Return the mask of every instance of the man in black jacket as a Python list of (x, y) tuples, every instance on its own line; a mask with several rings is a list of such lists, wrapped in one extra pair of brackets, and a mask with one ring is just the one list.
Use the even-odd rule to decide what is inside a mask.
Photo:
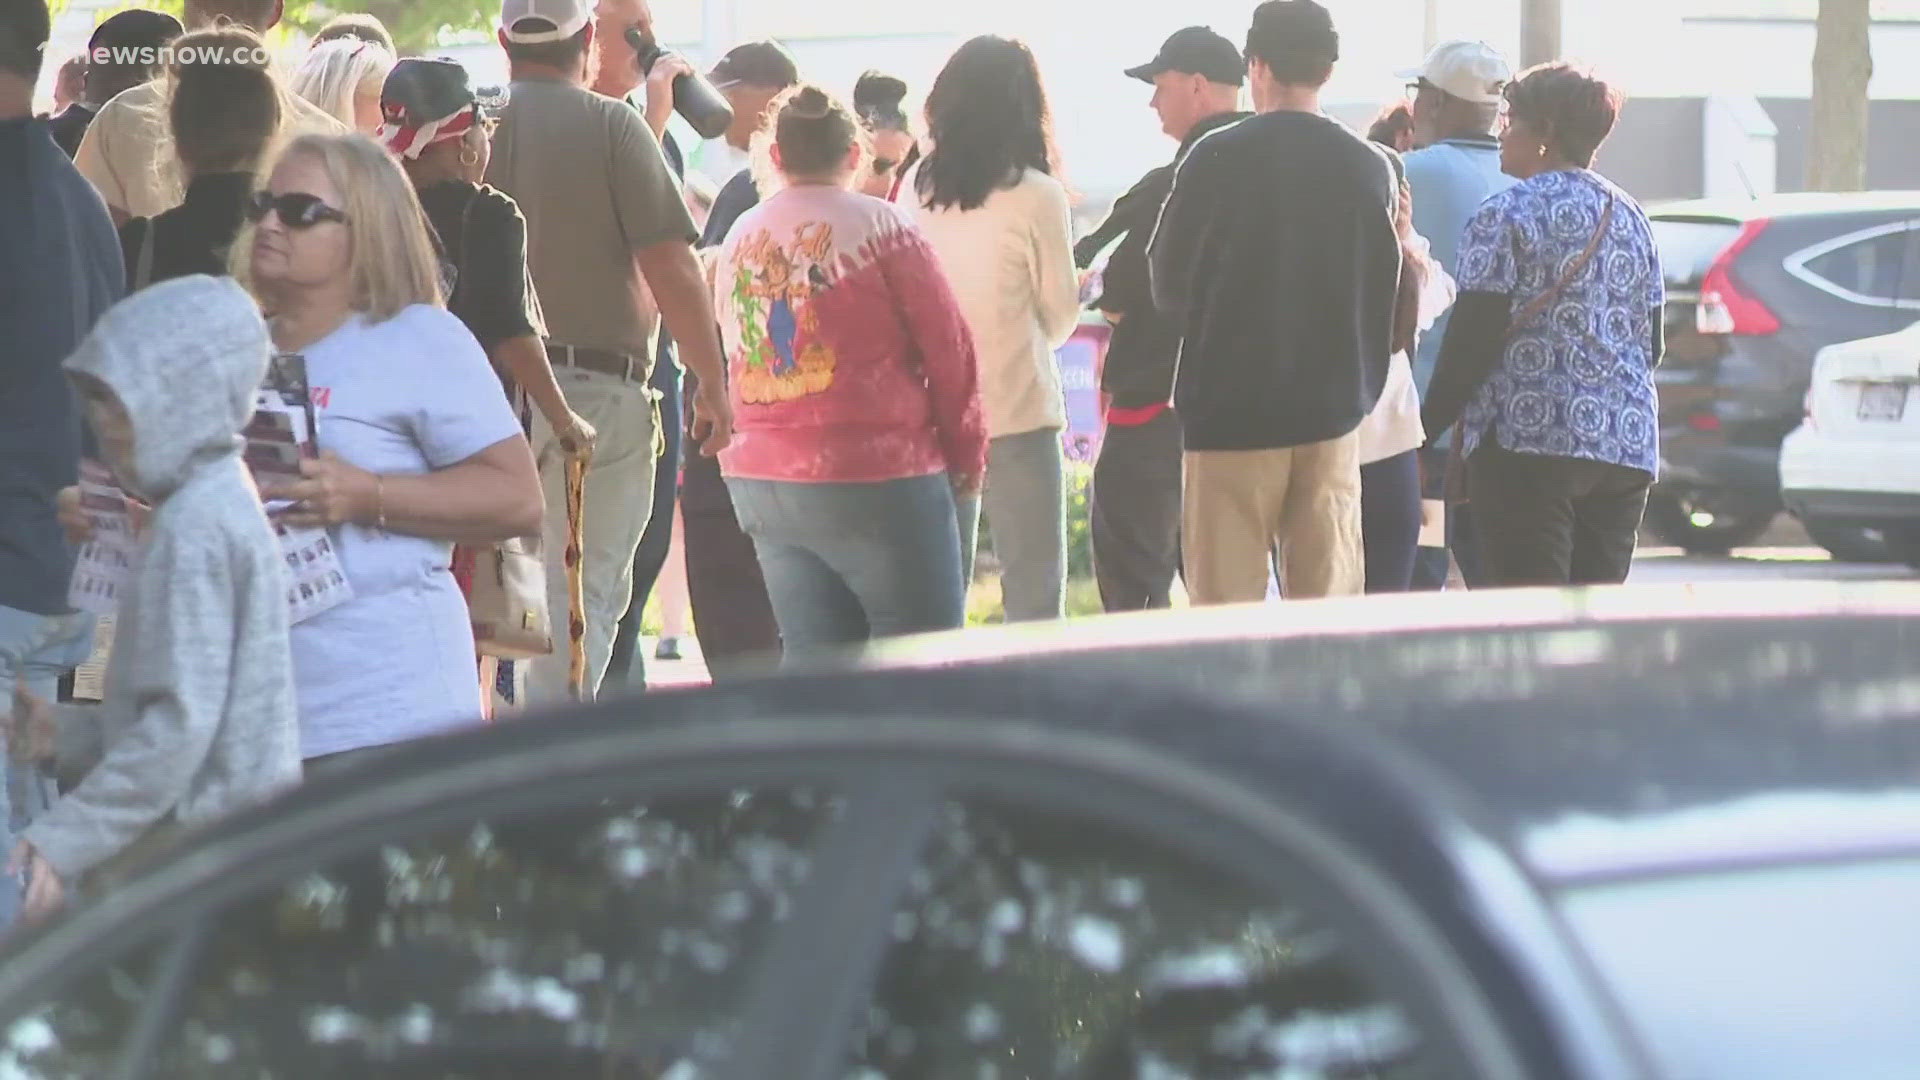
[(1388, 157), (1322, 112), (1319, 97), (1338, 57), (1338, 38), (1327, 10), (1312, 0), (1270, 0), (1255, 11), (1246, 50), (1257, 115), (1202, 139), (1181, 164), (1149, 253), (1155, 306), (1184, 329), (1174, 396), (1186, 446), (1182, 542), (1186, 584), (1195, 604), (1256, 602), (1264, 598), (1272, 553), (1282, 555), (1282, 591), (1291, 598), (1359, 594), (1364, 585), (1357, 427), (1380, 396), (1389, 362), (1401, 254), (1392, 218), (1398, 191)]
[(1112, 612), (1169, 608), (1171, 586), (1179, 564), (1182, 432), (1170, 405), (1181, 333), (1179, 324), (1154, 310), (1146, 252), (1179, 162), (1200, 138), (1247, 116), (1237, 110), (1246, 67), (1236, 46), (1207, 27), (1181, 29), (1166, 41), (1153, 61), (1125, 73), (1156, 88), (1151, 102), (1167, 135), (1181, 144), (1173, 163), (1153, 169), (1117, 201), (1107, 220), (1076, 247), (1076, 260), (1083, 269), (1116, 237), (1122, 238), (1105, 267), (1102, 295), (1093, 303), (1114, 325), (1100, 380), (1105, 402), (1105, 433), (1094, 473), (1091, 502), (1091, 535), (1095, 572), (1105, 610)]
[[(62, 365), (101, 316), (124, 292), (124, 262), (106, 207), (54, 140), (47, 121), (33, 117), (30, 106), (51, 26), (44, 0), (0, 4), (0, 343), (0, 536), (0, 720), (12, 715), (16, 683), (38, 698), (52, 701), (61, 676), (85, 660), (92, 646), (93, 618), (74, 611), (68, 601), (75, 554), (57, 517), (57, 495), (76, 482), (84, 437), (80, 405)], [(46, 807), (52, 784), (30, 765), (0, 759), (0, 841), (12, 845), (6, 833)], [(0, 929), (19, 913), (18, 884), (0, 890)]]

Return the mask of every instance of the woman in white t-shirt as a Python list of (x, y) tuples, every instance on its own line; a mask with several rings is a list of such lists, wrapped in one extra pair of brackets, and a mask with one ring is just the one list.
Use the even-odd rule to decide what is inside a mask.
[(544, 502), (531, 449), (482, 348), (467, 329), (442, 306), (440, 270), (418, 198), (397, 162), (364, 136), (308, 136), (289, 145), (249, 209), (249, 225), (234, 246), (236, 275), (263, 301), (278, 350), (304, 356), (322, 457), (306, 464), (304, 481), (262, 490), (269, 503), (292, 501), (278, 519), (291, 527), (326, 527), (342, 562), (353, 599), (294, 625), (292, 644), (304, 758), (312, 764), (463, 727), (482, 716), (468, 609), (449, 567), (454, 542), (484, 543), (540, 533)]
[[(1025, 44), (997, 37), (979, 37), (961, 46), (933, 85), (926, 103), (931, 148), (902, 185), (902, 193), (952, 283), (973, 336), (990, 445), (983, 502), (1002, 576), (1007, 621), (1054, 619), (1064, 616), (1065, 551), (1063, 458), (1060, 435), (1065, 425), (1064, 397), (1055, 352), (1073, 335), (1081, 308), (1078, 274), (1072, 258), (1071, 214), (1067, 191), (1055, 177), (1050, 115), (1034, 57)], [(963, 520), (963, 568), (971, 578), (974, 530)]]
[(1426, 439), (1411, 362), (1412, 344), (1453, 304), (1456, 288), (1454, 281), (1430, 256), (1428, 242), (1412, 230), (1410, 192), (1403, 180), (1395, 219), (1409, 279), (1401, 304), (1411, 303), (1415, 311), (1404, 341), (1397, 341), (1380, 399), (1359, 428), (1362, 493), (1362, 523), (1367, 594), (1408, 592), (1411, 588), (1422, 523), (1422, 500), (1419, 449)]

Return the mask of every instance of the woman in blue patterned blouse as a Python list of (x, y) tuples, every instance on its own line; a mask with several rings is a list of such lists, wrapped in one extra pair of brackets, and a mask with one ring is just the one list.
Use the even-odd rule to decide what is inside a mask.
[(1622, 96), (1607, 84), (1564, 63), (1535, 67), (1509, 86), (1501, 142), (1502, 168), (1522, 182), (1487, 201), (1468, 225), (1457, 260), (1460, 294), (1423, 411), (1427, 431), (1445, 431), (1459, 421), (1458, 440), (1489, 579), (1496, 586), (1613, 584), (1625, 580), (1658, 461), (1656, 402), (1652, 373), (1663, 351), (1663, 278), (1649, 222), (1632, 198), (1590, 169), (1595, 155), (1617, 118)]

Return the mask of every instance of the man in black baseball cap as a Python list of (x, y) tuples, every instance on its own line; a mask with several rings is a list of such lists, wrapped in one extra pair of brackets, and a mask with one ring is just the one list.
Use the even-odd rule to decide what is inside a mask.
[(708, 80), (725, 95), (734, 112), (734, 124), (723, 136), (729, 145), (744, 150), (766, 119), (767, 110), (774, 98), (800, 81), (797, 64), (792, 54), (773, 40), (742, 43), (727, 52), (708, 73)]
[(1094, 476), (1091, 527), (1096, 575), (1106, 610), (1113, 612), (1168, 607), (1180, 553), (1182, 429), (1169, 404), (1181, 337), (1178, 325), (1154, 311), (1148, 274), (1147, 248), (1179, 162), (1203, 136), (1246, 117), (1237, 109), (1246, 71), (1240, 52), (1225, 37), (1197, 25), (1173, 33), (1151, 62), (1126, 70), (1127, 76), (1155, 85), (1152, 105), (1167, 135), (1182, 144), (1174, 162), (1151, 172), (1117, 202), (1106, 221), (1076, 247), (1076, 260), (1085, 268), (1116, 237), (1122, 238), (1105, 267), (1101, 296), (1093, 303), (1115, 325), (1101, 376), (1107, 425)]
[(1234, 111), (1238, 107), (1239, 93), (1246, 79), (1246, 66), (1238, 49), (1227, 39), (1205, 26), (1192, 26), (1176, 32), (1164, 43), (1153, 61), (1126, 70), (1127, 76), (1156, 86), (1152, 106), (1161, 119), (1164, 132), (1183, 143), (1202, 120)]
[(184, 33), (180, 22), (170, 15), (154, 11), (136, 9), (119, 12), (99, 24), (89, 42), (84, 77), (84, 89), (81, 97), (49, 122), (56, 140), (71, 158), (77, 153), (86, 131), (102, 106), (124, 91), (147, 81), (154, 76), (158, 49)]

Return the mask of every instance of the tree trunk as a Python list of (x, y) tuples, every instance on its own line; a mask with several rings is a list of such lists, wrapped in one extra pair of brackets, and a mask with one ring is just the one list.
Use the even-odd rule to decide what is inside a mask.
[(1812, 74), (1812, 92), (1806, 185), (1812, 191), (1859, 191), (1867, 187), (1868, 92), (1872, 69), (1869, 0), (1820, 0)]
[(1521, 0), (1521, 66), (1525, 68), (1562, 59), (1562, 0)]

